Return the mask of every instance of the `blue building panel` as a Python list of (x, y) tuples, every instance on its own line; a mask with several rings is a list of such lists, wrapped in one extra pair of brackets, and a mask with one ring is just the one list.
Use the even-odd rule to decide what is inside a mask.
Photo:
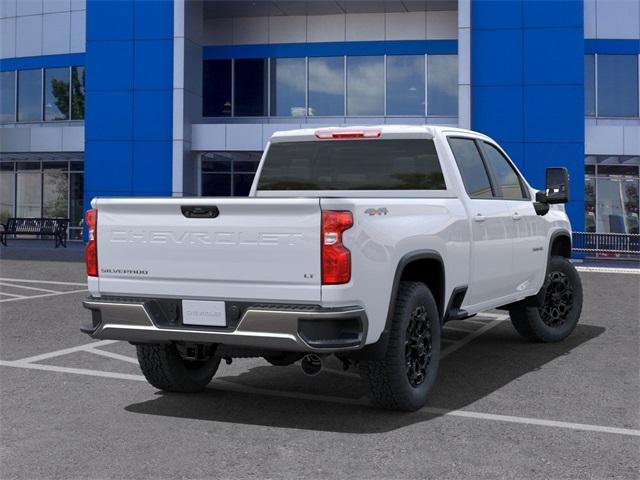
[(173, 86), (173, 58), (172, 54), (166, 54), (173, 51), (173, 39), (164, 39), (162, 40), (136, 40), (134, 43), (134, 56), (136, 59), (134, 66), (134, 89), (139, 90), (156, 90), (160, 89), (171, 90)]
[(524, 28), (573, 27), (582, 29), (583, 25), (583, 0), (528, 0), (523, 3), (523, 16)]
[(133, 43), (126, 41), (92, 41), (87, 43), (86, 59), (87, 73), (86, 87), (89, 92), (130, 90), (133, 88), (134, 54)]
[(172, 151), (173, 25), (173, 3), (165, 0), (151, 1), (123, 0), (113, 1), (89, 0), (87, 4), (87, 110), (85, 124), (85, 207), (95, 195), (171, 195)]
[(87, 12), (86, 17), (86, 38), (87, 42), (98, 41), (132, 40), (134, 37), (134, 0), (87, 0), (86, 3)]
[[(508, 147), (519, 153), (508, 152), (531, 183), (538, 188), (544, 184), (544, 171), (547, 166), (567, 165), (570, 174), (572, 192), (584, 192), (584, 69), (583, 2), (514, 0), (507, 2), (500, 1), (472, 0), (472, 44), (471, 57), (472, 87), (472, 128), (490, 135), (498, 141), (514, 145), (521, 145), (523, 149)], [(574, 228), (579, 231), (584, 225), (583, 194), (579, 193), (567, 208)], [(518, 35), (525, 41), (517, 41)]]
[(582, 51), (584, 43), (582, 28), (542, 29), (530, 29), (524, 30), (524, 51), (528, 53), (524, 65), (524, 74), (523, 78), (526, 85), (564, 85), (569, 84), (582, 86), (584, 78), (584, 56), (576, 53)]
[(478, 64), (482, 64), (482, 68), (472, 70), (472, 85), (482, 86), (505, 85), (522, 85), (523, 77), (523, 59), (522, 55), (523, 41), (523, 35), (521, 30), (509, 29), (507, 30), (473, 30), (471, 40), (474, 53), (474, 59)]

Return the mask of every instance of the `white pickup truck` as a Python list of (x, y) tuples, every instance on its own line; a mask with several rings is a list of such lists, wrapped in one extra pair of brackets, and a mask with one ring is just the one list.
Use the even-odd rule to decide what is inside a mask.
[(546, 191), (532, 189), (500, 147), (491, 138), (475, 132), (444, 126), (383, 126), (293, 130), (275, 133), (267, 144), (248, 198), (94, 198), (86, 219), (90, 234), (86, 255), (90, 297), (83, 302), (92, 314), (81, 328), (93, 338), (125, 340), (136, 345), (141, 370), (152, 385), (167, 391), (196, 392), (207, 387), (223, 358), (262, 356), (274, 365), (288, 365), (300, 360), (305, 373), (317, 374), (326, 356), (334, 354), (347, 365), (357, 366), (374, 404), (391, 409), (414, 410), (424, 405), (437, 376), (441, 330), (444, 321), (465, 319), (490, 308), (508, 309), (515, 329), (528, 339), (546, 342), (561, 341), (575, 329), (583, 306), (580, 278), (570, 262), (571, 228), (562, 203), (568, 202), (568, 177), (565, 168), (548, 168)]

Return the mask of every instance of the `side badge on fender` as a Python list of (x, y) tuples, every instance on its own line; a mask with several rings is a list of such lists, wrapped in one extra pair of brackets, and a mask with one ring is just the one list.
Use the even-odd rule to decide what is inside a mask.
[(364, 213), (370, 216), (376, 216), (387, 215), (389, 211), (385, 208), (369, 208), (364, 211)]

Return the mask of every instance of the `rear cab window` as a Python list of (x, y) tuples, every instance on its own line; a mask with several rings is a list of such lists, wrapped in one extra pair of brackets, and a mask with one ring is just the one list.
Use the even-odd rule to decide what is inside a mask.
[(315, 190), (322, 191), (343, 190), (446, 190), (447, 188), (440, 163), (433, 140), (427, 139), (389, 139), (387, 140), (344, 140), (281, 142), (271, 144), (265, 158), (257, 187), (258, 191)]

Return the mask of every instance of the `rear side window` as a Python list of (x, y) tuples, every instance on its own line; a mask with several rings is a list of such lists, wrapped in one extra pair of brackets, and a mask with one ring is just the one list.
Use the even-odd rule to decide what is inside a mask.
[(494, 175), (502, 194), (502, 197), (506, 199), (527, 199), (528, 197), (525, 193), (522, 183), (518, 175), (512, 166), (499, 150), (489, 143), (483, 142), (485, 157), (489, 166), (493, 169)]
[(493, 198), (493, 193), (487, 171), (479, 151), (474, 140), (467, 138), (449, 138), (449, 143), (462, 177), (465, 188), (470, 197), (475, 198)]
[(445, 190), (446, 186), (433, 141), (424, 139), (411, 140), (345, 140), (323, 141), (289, 142), (271, 144), (266, 157), (259, 181), (257, 190)]

